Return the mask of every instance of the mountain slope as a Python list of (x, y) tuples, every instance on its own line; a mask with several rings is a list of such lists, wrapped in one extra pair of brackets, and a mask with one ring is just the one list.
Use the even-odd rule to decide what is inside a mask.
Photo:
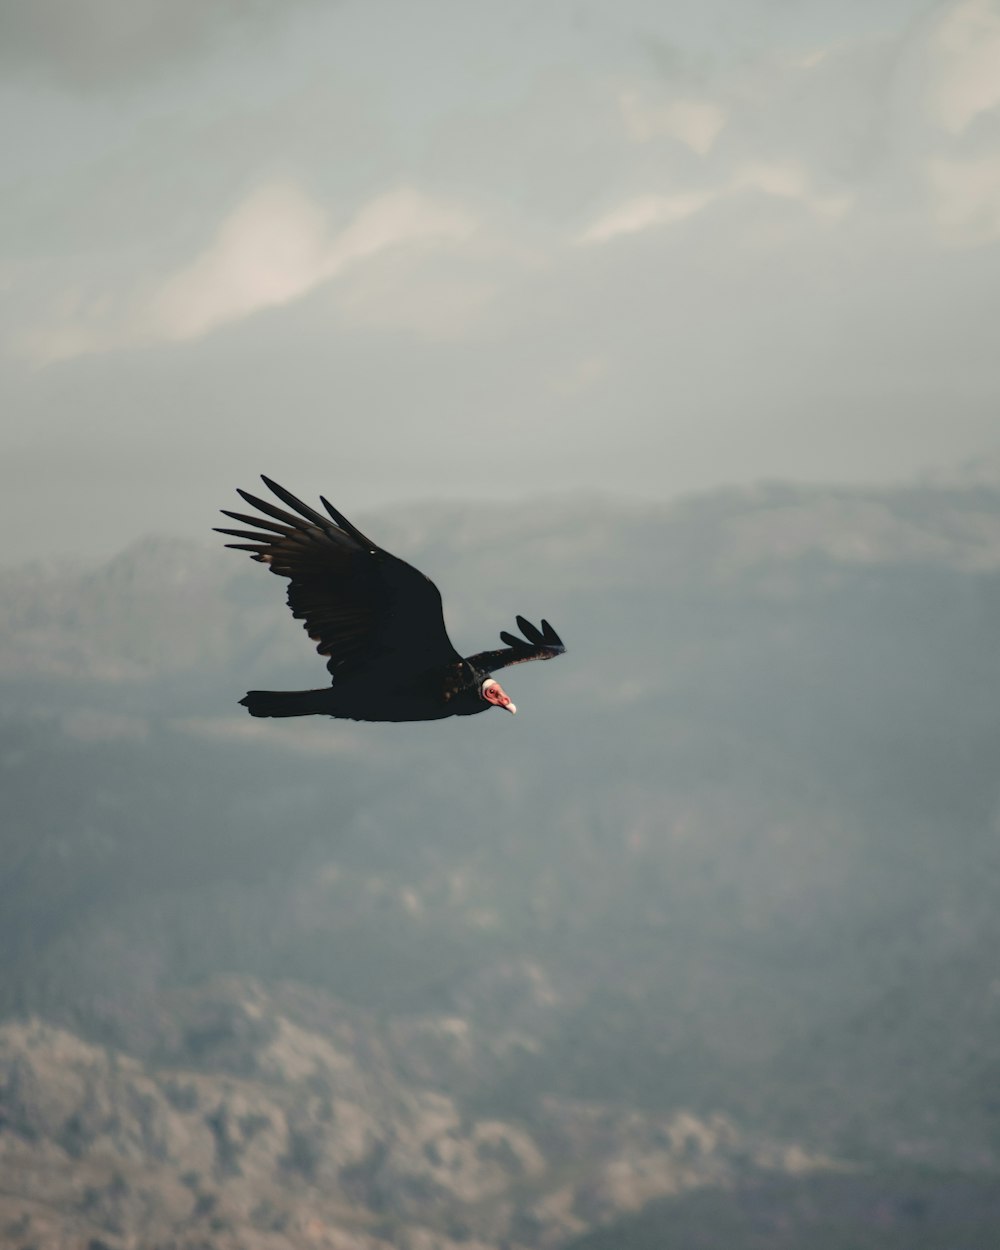
[[(144, 539), (99, 570), (14, 570), (0, 595), (0, 941), (0, 1017), (16, 1028), (28, 1016), (135, 1061), (155, 1085), (165, 1070), (200, 1071), (207, 1043), (172, 1024), (171, 994), (226, 1001), (223, 977), (258, 986), (264, 1030), (275, 1027), (294, 984), (299, 1025), (326, 1039), (360, 1013), (374, 1013), (392, 1082), (453, 1100), (459, 1120), (506, 1124), (532, 1141), (554, 1171), (575, 1157), (555, 1108), (599, 1104), (611, 1115), (733, 1123), (741, 1140), (767, 1141), (860, 1169), (864, 1194), (917, 1161), (940, 1175), (994, 1176), (1000, 1162), (1000, 1107), (994, 1098), (1000, 1022), (990, 953), (999, 942), (1000, 492), (990, 481), (951, 481), (889, 492), (761, 487), (654, 509), (586, 502), (465, 511), (454, 507), (361, 522), (439, 581), (456, 644), (481, 648), (518, 613), (549, 617), (568, 641), (566, 658), (511, 673), (518, 718), (482, 717), (473, 725), (254, 724), (235, 704), (247, 687), (315, 685), (320, 661), (283, 606), (281, 582), (228, 552)], [(553, 1245), (594, 1226), (589, 1216), (553, 1235)], [(636, 1167), (645, 1147), (619, 1152)]]

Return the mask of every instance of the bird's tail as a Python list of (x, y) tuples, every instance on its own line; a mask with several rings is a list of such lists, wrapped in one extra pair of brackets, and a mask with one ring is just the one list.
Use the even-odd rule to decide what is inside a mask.
[(248, 692), (240, 702), (255, 717), (292, 717), (328, 713), (330, 688), (288, 692), (253, 690)]

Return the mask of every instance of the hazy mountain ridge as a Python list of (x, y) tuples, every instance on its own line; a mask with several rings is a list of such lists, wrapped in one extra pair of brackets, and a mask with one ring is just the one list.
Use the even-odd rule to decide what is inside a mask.
[[(852, 566), (880, 565), (929, 566), (988, 573), (1000, 569), (1000, 484), (987, 480), (969, 486), (928, 484), (886, 491), (794, 487), (777, 483), (707, 495), (669, 505), (617, 505), (611, 500), (529, 503), (518, 508), (425, 507), (366, 521), (386, 547), (452, 584), (444, 590), (446, 611), (456, 633), (474, 628), (496, 628), (488, 606), (476, 609), (484, 565), (488, 563), (492, 598), (535, 595), (547, 588), (555, 568), (559, 595), (643, 586), (653, 580), (665, 589), (693, 581), (722, 586), (805, 558)], [(259, 661), (292, 663), (305, 646), (285, 620), (281, 593), (236, 553), (193, 542), (154, 536), (138, 539), (110, 561), (90, 570), (36, 565), (10, 570), (0, 606), (0, 673), (128, 682), (202, 665), (230, 665), (263, 648)]]
[[(36, 1015), (142, 1063), (147, 1080), (204, 1066), (178, 1022), (194, 1011), (191, 986), (207, 985), (199, 1012), (226, 998), (220, 974), (254, 979), (267, 1032), (290, 1009), (302, 1028), (328, 1041), (360, 1014), (375, 1013), (385, 1084), (451, 1099), (463, 1123), (502, 1123), (525, 1135), (553, 1168), (574, 1150), (557, 1132), (563, 1107), (602, 1104), (614, 1124), (637, 1112), (658, 1124), (723, 1117), (746, 1140), (794, 1143), (809, 1157), (843, 1159), (868, 1177), (911, 1162), (993, 1176), (1000, 1165), (1000, 1110), (993, 1096), (1000, 1035), (991, 952), (997, 946), (1000, 717), (1000, 489), (990, 482), (946, 482), (888, 492), (759, 486), (656, 508), (575, 503), (469, 513), (452, 507), (358, 522), (438, 580), (455, 642), (481, 648), (518, 612), (551, 618), (571, 647), (566, 659), (509, 674), (519, 717), (420, 727), (252, 723), (234, 703), (249, 685), (315, 685), (323, 669), (283, 605), (283, 584), (233, 552), (145, 539), (99, 570), (12, 573), (0, 603), (2, 837), (0, 1014), (10, 1021)], [(569, 1206), (541, 1193), (511, 1199), (565, 1241), (626, 1207), (587, 1207), (600, 1186), (592, 1171)], [(250, 1080), (238, 1048), (203, 1079)], [(155, 1218), (193, 1219), (191, 1190)], [(624, 1185), (653, 1199), (660, 1170)], [(37, 1146), (15, 1138), (25, 1167)], [(359, 1094), (365, 1114), (392, 1119)], [(199, 1237), (228, 1245), (204, 1222)], [(619, 1160), (644, 1157), (634, 1140)], [(406, 1214), (418, 1226), (432, 1204)]]

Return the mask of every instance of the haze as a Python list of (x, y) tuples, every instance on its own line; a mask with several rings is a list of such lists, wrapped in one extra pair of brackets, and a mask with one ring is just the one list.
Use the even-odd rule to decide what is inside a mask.
[[(185, 1250), (647, 1250), (652, 1246), (785, 1250), (996, 1250), (1000, 1213), (1000, 772), (1000, 352), (1000, 0), (658, 4), (179, 0), (1, 1), (0, 522), (6, 542), (0, 606), (0, 1250), (168, 1245)], [(316, 688), (328, 675), (275, 577), (208, 531), (263, 471), (312, 504), (321, 491), (377, 541), (435, 579), (460, 653), (490, 648), (518, 614), (553, 622), (569, 653), (504, 677), (520, 714), (405, 725), (246, 717), (246, 690)]]
[(282, 4), (182, 3), (44, 2), (0, 6), (3, 260), (0, 329), (4, 431), (0, 484), (6, 532), (32, 515), (18, 555), (108, 555), (139, 531), (202, 533), (232, 488), (265, 470), (305, 495), (322, 488), (350, 510), (441, 497), (513, 500), (555, 491), (663, 496), (757, 478), (893, 481), (990, 451), (997, 445), (996, 292), (1000, 287), (1000, 5), (991, 0), (944, 3), (579, 3)]

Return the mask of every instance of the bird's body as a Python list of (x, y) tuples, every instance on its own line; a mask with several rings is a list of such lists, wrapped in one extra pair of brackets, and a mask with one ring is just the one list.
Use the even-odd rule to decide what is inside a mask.
[(384, 678), (373, 684), (367, 675), (336, 681), (332, 686), (297, 692), (250, 691), (242, 701), (253, 715), (278, 717), (321, 714), (364, 721), (415, 721), (441, 719), (454, 715), (471, 715), (488, 709), (492, 705), (480, 696), (479, 688), (489, 675), (467, 668), (464, 660), (452, 665), (413, 674), (402, 674), (394, 680)]
[(412, 566), (376, 546), (323, 498), (329, 519), (309, 507), (265, 476), (264, 482), (295, 514), (240, 490), (241, 497), (265, 515), (257, 517), (225, 511), (226, 515), (255, 529), (218, 531), (246, 541), (228, 544), (269, 565), (272, 572), (289, 579), (288, 604), (326, 658), (333, 685), (314, 690), (288, 692), (250, 691), (241, 701), (255, 717), (285, 717), (318, 714), (364, 721), (416, 721), (477, 714), (493, 706), (517, 710), (490, 673), (509, 665), (559, 655), (565, 650), (556, 632), (543, 620), (541, 631), (519, 615), (516, 620), (524, 638), (501, 631), (504, 647), (463, 658), (452, 645), (445, 629), (440, 593), (429, 579)]

